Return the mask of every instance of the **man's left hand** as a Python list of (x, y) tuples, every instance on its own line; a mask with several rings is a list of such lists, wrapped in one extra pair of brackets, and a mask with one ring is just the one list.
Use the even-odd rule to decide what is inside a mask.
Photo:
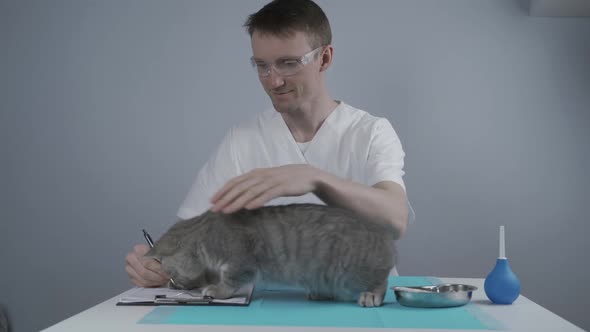
[(307, 164), (295, 164), (276, 167), (255, 169), (230, 180), (215, 194), (211, 200), (212, 206), (211, 211), (215, 212), (232, 213), (243, 208), (249, 209), (253, 209), (261, 207), (269, 201), (275, 198), (285, 196), (299, 196), (316, 190), (318, 174), (322, 171)]

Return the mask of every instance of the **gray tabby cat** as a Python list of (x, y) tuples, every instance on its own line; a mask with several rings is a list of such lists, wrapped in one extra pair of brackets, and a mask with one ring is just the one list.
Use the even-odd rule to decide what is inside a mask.
[(164, 271), (173, 278), (178, 287), (186, 289), (202, 288), (202, 294), (218, 298), (230, 298), (241, 286), (258, 279), (303, 287), (308, 292), (308, 298), (314, 300), (331, 299), (347, 301), (356, 300), (360, 306), (372, 307), (381, 305), (387, 288), (387, 278), (396, 261), (392, 227), (362, 220), (359, 216), (345, 209), (311, 204), (291, 204), (293, 205), (263, 207), (255, 210), (243, 210), (230, 214), (214, 213), (210, 211), (192, 219), (181, 221), (171, 227), (146, 255), (160, 260)]

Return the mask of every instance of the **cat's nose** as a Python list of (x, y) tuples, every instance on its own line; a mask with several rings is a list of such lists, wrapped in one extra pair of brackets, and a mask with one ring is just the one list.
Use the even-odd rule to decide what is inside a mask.
[(169, 288), (171, 288), (175, 287), (179, 288), (182, 286), (179, 286), (177, 282), (171, 277), (169, 280)]
[(178, 282), (173, 280), (171, 277), (168, 283), (168, 288), (175, 289), (182, 289), (182, 287)]

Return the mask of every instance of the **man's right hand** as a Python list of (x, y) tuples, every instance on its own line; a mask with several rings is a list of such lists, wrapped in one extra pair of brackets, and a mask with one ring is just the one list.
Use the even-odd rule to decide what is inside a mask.
[(126, 265), (125, 269), (131, 280), (134, 284), (140, 287), (159, 287), (165, 285), (170, 278), (161, 268), (161, 264), (155, 260), (143, 256), (149, 251), (150, 247), (142, 243), (134, 246), (133, 251), (127, 254), (126, 259)]

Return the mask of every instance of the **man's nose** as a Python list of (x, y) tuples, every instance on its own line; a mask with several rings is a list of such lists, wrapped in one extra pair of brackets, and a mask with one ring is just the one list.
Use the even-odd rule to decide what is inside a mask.
[(281, 86), (285, 84), (285, 82), (282, 76), (277, 73), (274, 68), (275, 67), (271, 67), (271, 68), (268, 79), (270, 80), (271, 86), (272, 88), (276, 88)]

